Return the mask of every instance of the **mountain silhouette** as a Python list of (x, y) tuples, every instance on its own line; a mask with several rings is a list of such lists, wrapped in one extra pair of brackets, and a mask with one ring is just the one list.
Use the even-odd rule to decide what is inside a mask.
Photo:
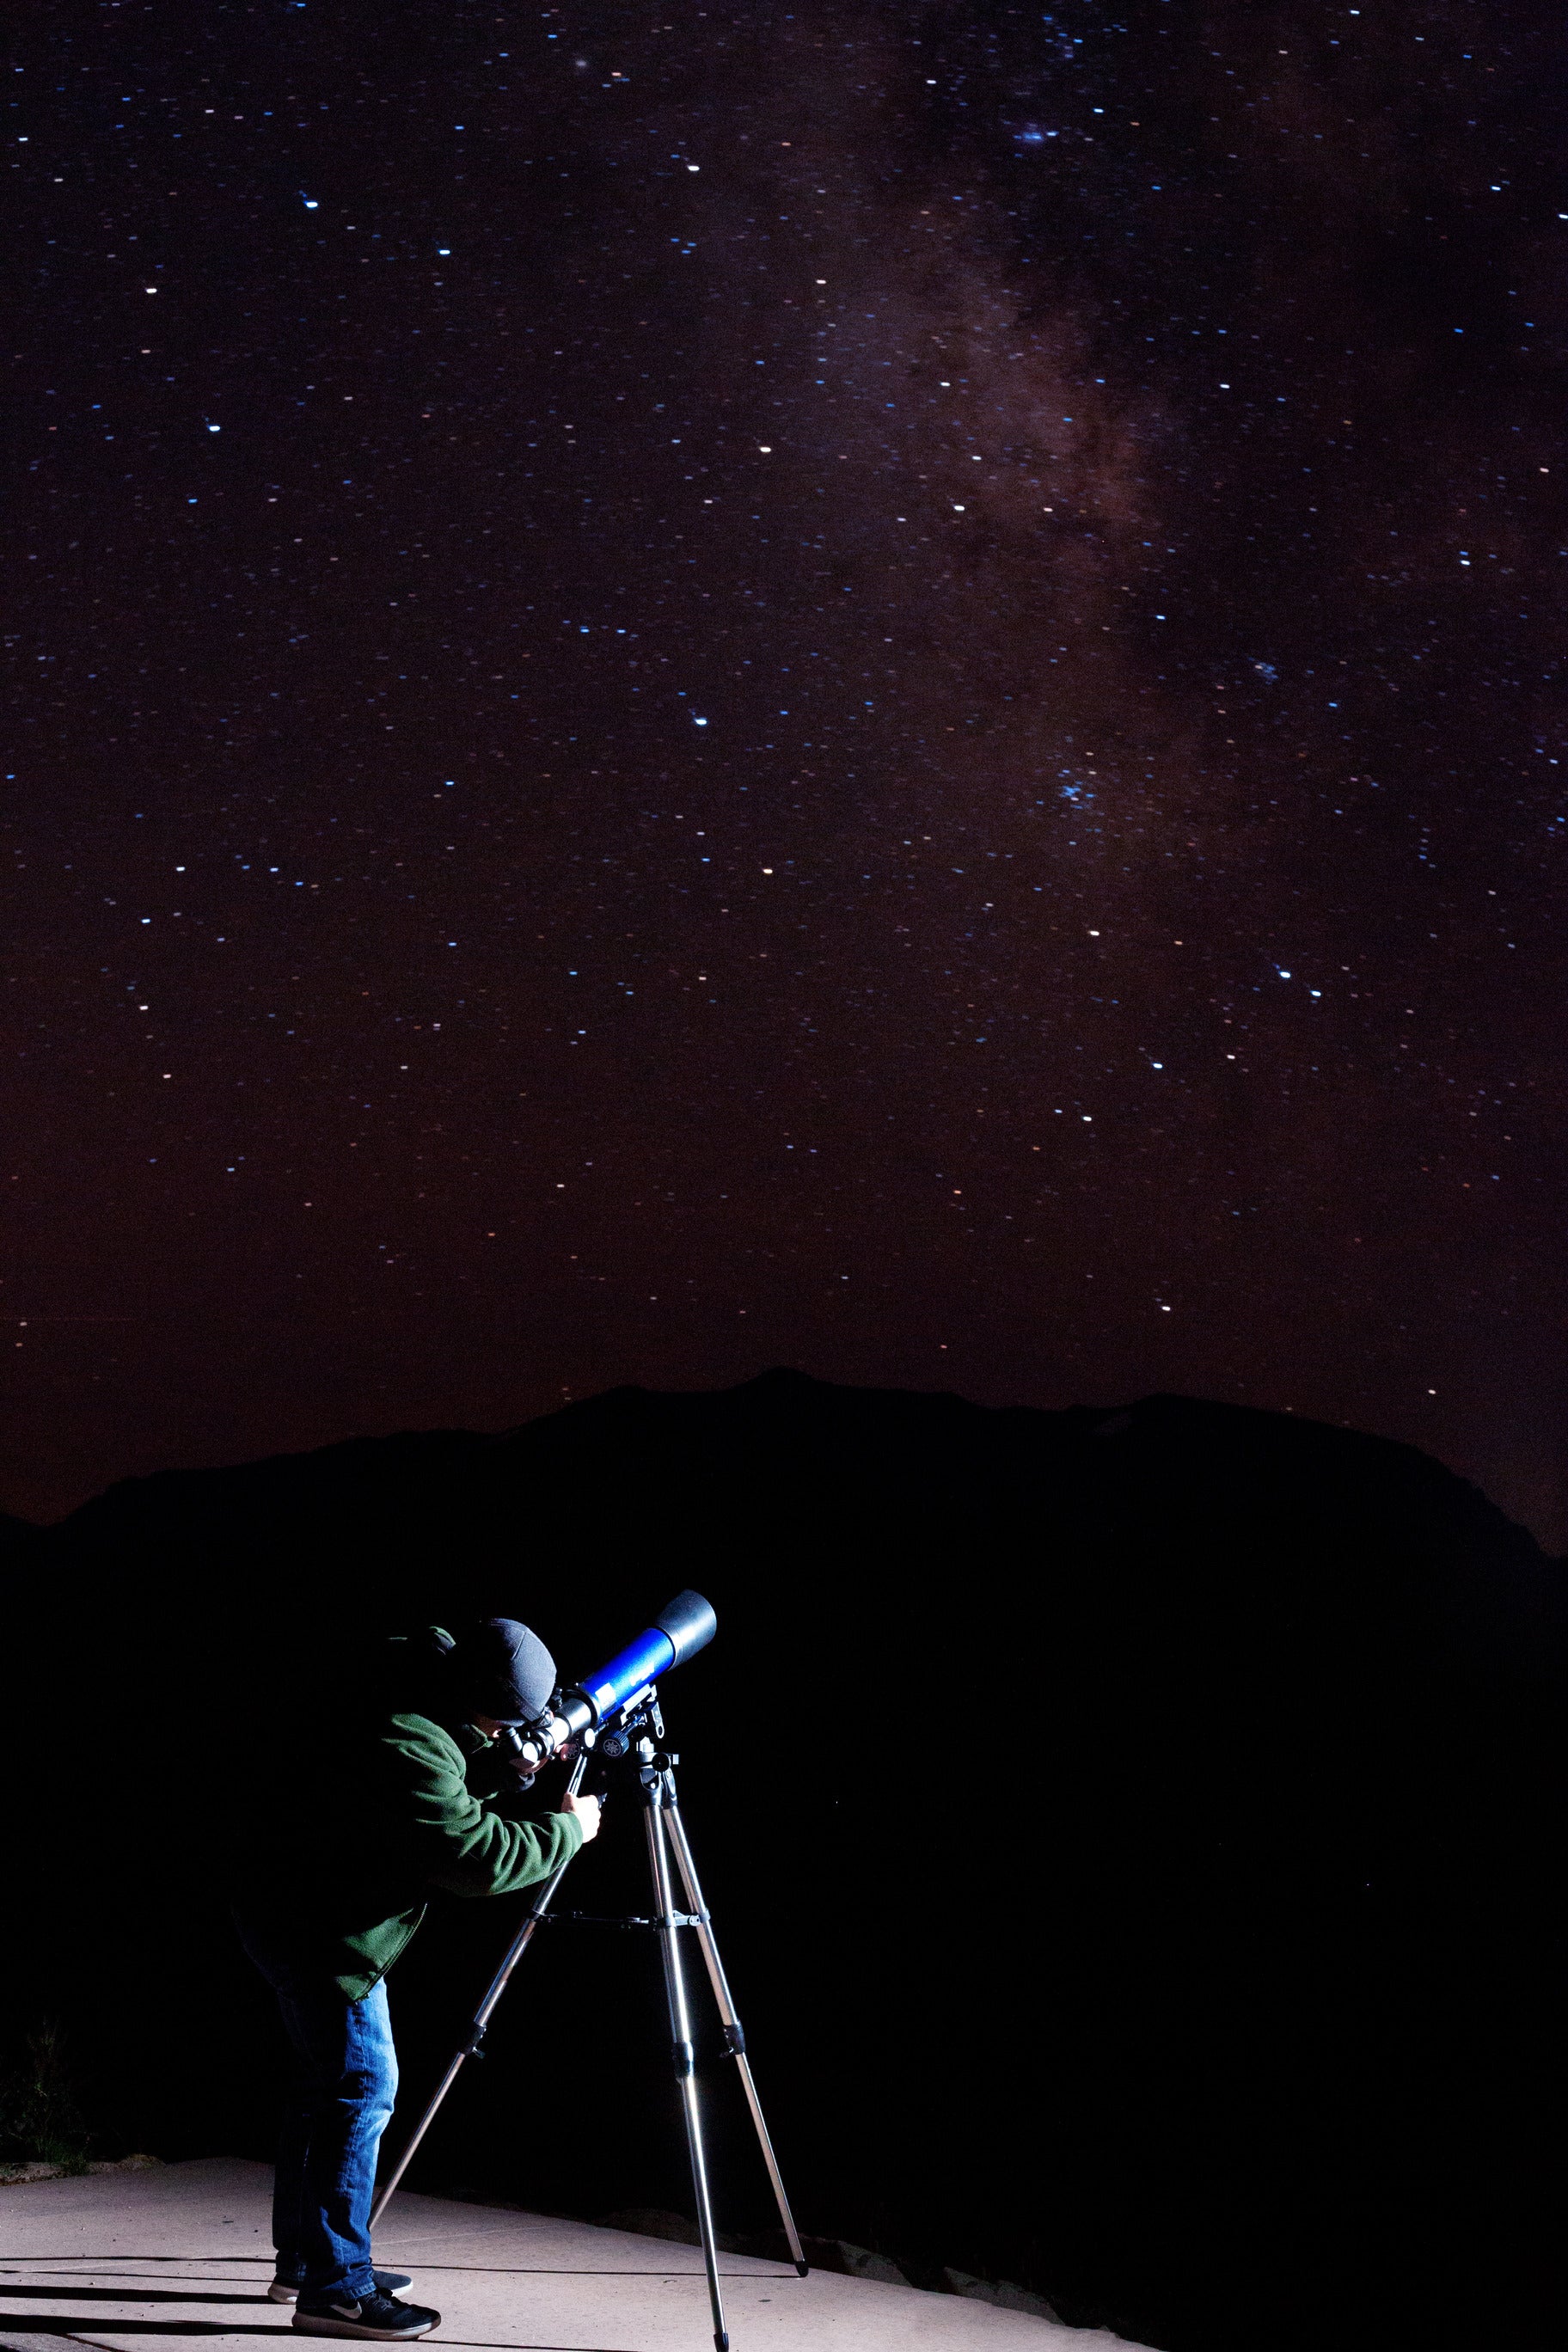
[[(62, 2020), (101, 2132), (163, 2153), (266, 2153), (278, 2050), (265, 1997), (229, 1937), (220, 1896), (237, 1786), (307, 1707), (342, 1702), (386, 1631), (490, 1611), (526, 1617), (572, 1675), (593, 1667), (687, 1584), (713, 1600), (719, 1637), (664, 1687), (684, 1807), (786, 2176), (805, 2229), (876, 2247), (933, 2284), (942, 2265), (1036, 2286), (1065, 2315), (1181, 2352), (1546, 2342), (1557, 2324), (1545, 2089), (1561, 2046), (1549, 1958), (1558, 1932), (1563, 1570), (1465, 1482), (1413, 1448), (1288, 1417), (1168, 1396), (1114, 1411), (984, 1410), (950, 1396), (851, 1390), (777, 1370), (722, 1393), (611, 1392), (506, 1433), (409, 1433), (249, 1465), (122, 1481), (52, 1528), (5, 1525), (14, 1920), (3, 1958), (7, 2013)], [(410, 2183), (582, 2213), (684, 2203), (684, 2177), (652, 1939), (564, 1924), (540, 1939), (418, 2160)], [(392, 1980), (409, 2121), (504, 1946), (517, 1906), (440, 1903)], [(723, 2224), (765, 2231), (767, 2191), (711, 2032), (704, 2054)], [(647, 1911), (640, 1830), (626, 1794), (564, 1885), (566, 1908)]]

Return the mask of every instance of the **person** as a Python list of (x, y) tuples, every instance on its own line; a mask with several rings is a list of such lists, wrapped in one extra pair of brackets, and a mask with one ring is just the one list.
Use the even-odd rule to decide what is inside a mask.
[(272, 2214), (278, 2268), (270, 2295), (293, 2304), (296, 2330), (393, 2343), (423, 2336), (439, 2324), (438, 2312), (400, 2298), (410, 2278), (372, 2266), (369, 2221), (380, 2138), (392, 2112), (398, 2077), (384, 1978), (420, 1925), (430, 1891), (473, 1897), (516, 1893), (545, 1879), (598, 1832), (598, 1801), (568, 1794), (543, 1818), (516, 1819), (470, 1787), (470, 1767), (496, 1754), (497, 1735), (508, 1727), (537, 1730), (548, 1725), (556, 1670), (543, 1642), (519, 1621), (491, 1617), (452, 1636), (435, 1627), (418, 1641), (392, 1641), (360, 1704), (306, 1706), (297, 1738), (269, 1744), (251, 1777), (250, 1830), (234, 1892), (233, 1915), (244, 1949), (274, 1991), (295, 2063), (282, 2122)]

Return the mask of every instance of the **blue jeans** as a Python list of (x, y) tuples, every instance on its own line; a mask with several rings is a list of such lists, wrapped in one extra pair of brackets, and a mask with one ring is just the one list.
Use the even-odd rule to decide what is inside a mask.
[(374, 2292), (369, 2225), (380, 2139), (392, 2113), (398, 2080), (385, 1986), (381, 1982), (359, 2000), (348, 2000), (331, 1977), (300, 1963), (252, 1920), (237, 1915), (236, 1923), (247, 1955), (272, 1986), (295, 2057), (294, 2076), (286, 2096), (275, 2178), (273, 2228), (279, 2275), (294, 2280), (311, 2300), (335, 2293), (359, 2300)]

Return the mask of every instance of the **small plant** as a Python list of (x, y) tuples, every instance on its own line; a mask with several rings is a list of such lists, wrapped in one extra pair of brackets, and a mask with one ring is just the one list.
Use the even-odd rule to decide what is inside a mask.
[(47, 2020), (26, 2036), (22, 2057), (0, 2079), (0, 2158), (17, 2162), (40, 2162), (56, 2166), (67, 2173), (85, 2173), (90, 2139), (72, 2087), (63, 2037), (58, 2025)]

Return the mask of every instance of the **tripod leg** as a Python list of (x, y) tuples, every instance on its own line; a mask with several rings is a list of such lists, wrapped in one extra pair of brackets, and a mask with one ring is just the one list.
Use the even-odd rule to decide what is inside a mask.
[(673, 1796), (664, 1809), (668, 1833), (691, 1913), (697, 1921), (697, 1934), (722, 2025), (726, 2052), (735, 2060), (793, 2261), (801, 2275), (806, 2275), (808, 2269), (751, 2072), (742, 2023), (737, 2014), (699, 1882), (682, 1818)]
[[(467, 2038), (454, 2054), (437, 2087), (406, 2142), (393, 2170), (377, 2195), (370, 2217), (370, 2226), (374, 2229), (467, 2058), (479, 2053), (488, 2022), (515, 1968), (537, 1931), (569, 1864), (563, 1862), (542, 1886), (470, 2023)], [(580, 1759), (567, 1785), (574, 1795), (580, 1785), (587, 1759)]]
[(680, 1930), (673, 1924), (670, 1874), (663, 1816), (664, 1775), (652, 1775), (645, 1790), (645, 1819), (656, 1911), (658, 1918), (676, 2078), (681, 2095), (693, 2186), (709, 2286), (716, 2352), (728, 2352), (729, 2341), (721, 2290), (706, 2161), (698, 2102), (689, 2014), (679, 1944)]

